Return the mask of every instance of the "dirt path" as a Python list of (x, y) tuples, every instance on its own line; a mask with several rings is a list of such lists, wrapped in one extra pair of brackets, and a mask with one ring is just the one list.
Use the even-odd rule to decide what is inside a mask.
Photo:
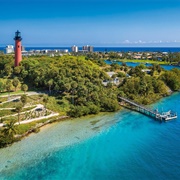
[[(34, 118), (22, 121), (20, 123), (18, 122), (17, 121), (16, 125), (22, 124), (26, 124), (31, 122), (40, 120), (45, 119), (46, 119), (60, 115), (58, 114), (60, 113), (56, 113), (51, 111), (52, 113), (50, 115), (38, 117), (39, 118)], [(41, 104), (37, 104), (35, 108), (31, 109), (31, 110), (20, 113), (20, 114), (24, 114), (28, 112), (35, 111), (37, 109), (43, 109), (44, 107), (45, 106)], [(0, 118), (5, 118), (13, 116), (17, 116), (18, 114), (17, 112), (16, 114), (4, 116)], [(4, 123), (0, 123), (0, 127), (3, 127), (5, 124)]]

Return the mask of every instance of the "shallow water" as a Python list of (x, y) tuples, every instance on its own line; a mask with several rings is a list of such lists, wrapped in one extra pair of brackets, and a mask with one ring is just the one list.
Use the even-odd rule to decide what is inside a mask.
[[(159, 65), (166, 70), (172, 70), (174, 68), (180, 69), (180, 66), (166, 65)], [(141, 63), (127, 62), (125, 62), (126, 65), (130, 67), (135, 67), (141, 64)], [(109, 60), (105, 60), (105, 63), (111, 65), (109, 64), (116, 63), (120, 65), (124, 64), (123, 63), (118, 61), (113, 62)], [(149, 63), (144, 63), (145, 66), (148, 67), (152, 66), (153, 65)], [(148, 60), (146, 61), (148, 62)]]
[[(180, 175), (180, 125), (179, 119), (164, 123), (161, 123), (151, 118), (138, 113), (126, 110), (115, 113), (105, 114), (56, 123), (47, 127), (38, 134), (34, 134), (15, 144), (10, 147), (0, 150), (0, 179), (55, 179), (143, 179), (179, 179)], [(180, 92), (169, 97), (165, 98), (152, 106), (155, 108), (166, 110), (172, 109), (180, 114)]]

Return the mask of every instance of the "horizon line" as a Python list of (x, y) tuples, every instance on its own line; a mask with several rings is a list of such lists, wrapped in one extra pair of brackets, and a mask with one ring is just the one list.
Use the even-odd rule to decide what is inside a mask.
[[(90, 46), (102, 48), (180, 48), (180, 44), (179, 46), (126, 46), (118, 45), (120, 46), (114, 45), (108, 45), (110, 46), (106, 45), (103, 46), (99, 45), (90, 45)], [(24, 45), (22, 46), (26, 48), (33, 47), (57, 47), (68, 48), (72, 48), (70, 47), (74, 46), (74, 45)], [(4, 45), (0, 44), (0, 48), (6, 48), (7, 45), (13, 45), (14, 47), (14, 44), (10, 44)], [(76, 46), (80, 47), (85, 46), (88, 44), (78, 45), (75, 44), (75, 45)]]

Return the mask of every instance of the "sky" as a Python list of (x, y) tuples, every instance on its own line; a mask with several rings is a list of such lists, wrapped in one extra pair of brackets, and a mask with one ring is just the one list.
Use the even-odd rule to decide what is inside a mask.
[(82, 46), (80, 45), (107, 46), (132, 47), (136, 46), (143, 47), (163, 47), (180, 46), (180, 0), (0, 0), (0, 47), (9, 44), (14, 44), (14, 39), (15, 31), (20, 30), (23, 39), (22, 42), (24, 46), (30, 47), (35, 46), (66, 46), (64, 47), (75, 45)]

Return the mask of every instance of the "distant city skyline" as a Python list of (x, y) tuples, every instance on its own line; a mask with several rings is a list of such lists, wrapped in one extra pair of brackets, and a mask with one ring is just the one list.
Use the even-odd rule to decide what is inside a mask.
[(0, 22), (1, 26), (0, 31), (0, 46), (4, 46), (10, 44), (14, 44), (13, 40), (15, 31), (21, 31), (23, 40), (22, 43), (25, 46), (71, 46), (75, 45), (79, 46), (88, 45), (107, 47), (110, 46), (114, 47), (118, 46), (127, 47), (178, 47), (180, 46), (180, 24), (178, 20), (180, 16), (180, 0), (95, 0), (37, 0), (26, 0), (26, 3), (22, 0), (1, 0)]

